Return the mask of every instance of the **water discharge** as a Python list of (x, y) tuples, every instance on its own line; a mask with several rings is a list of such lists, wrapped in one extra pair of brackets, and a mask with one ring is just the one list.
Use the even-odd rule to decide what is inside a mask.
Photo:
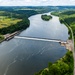
[(25, 37), (21, 36), (16, 36), (13, 38), (15, 38), (19, 39), (17, 38), (22, 39), (32, 40), (39, 41), (43, 41), (52, 42), (56, 42), (60, 43), (61, 42), (66, 43), (66, 42), (56, 39), (52, 39), (42, 38), (38, 38), (34, 37), (36, 38), (32, 37), (27, 37), (23, 36)]

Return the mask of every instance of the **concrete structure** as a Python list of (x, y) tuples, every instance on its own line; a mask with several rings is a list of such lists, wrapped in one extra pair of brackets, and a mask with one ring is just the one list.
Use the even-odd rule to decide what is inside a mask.
[(16, 36), (13, 38), (22, 39), (32, 40), (41, 41), (46, 41), (51, 42), (55, 42), (62, 43), (60, 42), (67, 43), (64, 41), (56, 39), (52, 39), (42, 38), (33, 37), (29, 37), (23, 36), (25, 37), (21, 36)]

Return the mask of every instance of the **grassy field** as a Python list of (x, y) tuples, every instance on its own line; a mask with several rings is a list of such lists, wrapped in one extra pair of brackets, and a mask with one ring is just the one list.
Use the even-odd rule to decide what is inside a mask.
[(0, 28), (2, 28), (7, 27), (11, 25), (16, 24), (16, 23), (21, 21), (21, 19), (11, 18), (10, 18), (7, 16), (0, 16)]
[[(21, 19), (14, 18), (10, 18), (7, 16), (0, 16), (0, 29), (8, 27), (12, 25), (17, 25), (15, 24), (19, 22), (23, 20)], [(0, 34), (0, 43), (4, 38), (4, 36)]]

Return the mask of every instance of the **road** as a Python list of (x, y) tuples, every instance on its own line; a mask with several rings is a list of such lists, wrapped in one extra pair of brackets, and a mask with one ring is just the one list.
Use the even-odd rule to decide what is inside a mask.
[(75, 75), (75, 55), (74, 44), (74, 40), (73, 31), (71, 27), (69, 26), (68, 26), (70, 30), (72, 35), (73, 47), (73, 52), (74, 64), (74, 75)]
[(75, 50), (74, 45), (74, 38), (73, 31), (69, 24), (68, 24), (62, 19), (65, 23), (65, 26), (66, 24), (69, 29), (70, 29), (72, 36), (73, 48), (72, 52), (73, 52), (74, 64), (74, 75), (75, 75), (75, 52), (74, 48)]

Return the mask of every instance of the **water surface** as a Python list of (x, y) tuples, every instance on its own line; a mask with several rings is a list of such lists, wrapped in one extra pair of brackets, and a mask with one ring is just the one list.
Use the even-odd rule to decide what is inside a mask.
[[(63, 57), (66, 52), (66, 48), (59, 45), (61, 44), (53, 42), (36, 41), (22, 39), (13, 39), (9, 41), (4, 41), (4, 42), (0, 44), (0, 75), (34, 75), (34, 73), (40, 71), (42, 69), (46, 68), (48, 64), (48, 62), (54, 62), (62, 57)], [(60, 39), (66, 41), (68, 38), (68, 31), (67, 27), (59, 22), (59, 18), (54, 16), (53, 16), (52, 20), (48, 21), (43, 21), (41, 18), (41, 14), (39, 14), (37, 15), (32, 16), (29, 18), (30, 22), (30, 27), (23, 31), (19, 36), (29, 36), (34, 37), (45, 38), (56, 39)]]

